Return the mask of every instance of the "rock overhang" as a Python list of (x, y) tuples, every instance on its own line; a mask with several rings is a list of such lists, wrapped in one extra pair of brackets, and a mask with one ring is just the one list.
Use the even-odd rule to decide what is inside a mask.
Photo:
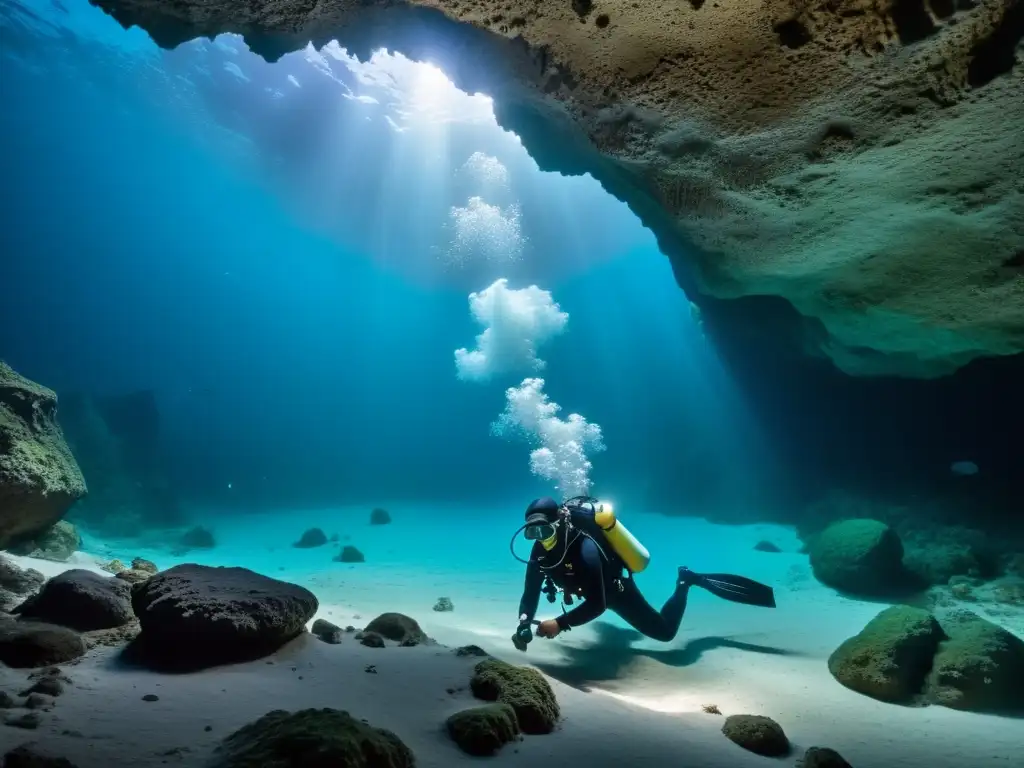
[[(879, 4), (861, 0), (740, 2), (724, 7), (718, 3), (606, 0), (583, 4), (562, 0), (261, 0), (243, 5), (225, 0), (92, 0), (125, 26), (140, 25), (162, 47), (228, 32), (241, 34), (254, 52), (271, 61), (290, 51), (335, 40), (362, 59), (381, 47), (439, 65), (461, 89), (491, 94), (499, 124), (517, 134), (542, 169), (570, 174), (590, 173), (653, 230), (683, 289), (714, 318), (756, 323), (765, 306), (783, 307), (787, 317), (771, 326), (794, 336), (789, 342), (853, 375), (893, 375), (928, 378), (949, 374), (976, 358), (1019, 354), (1024, 345), (1024, 75), (1016, 57), (1024, 30), (1024, 0), (894, 0)], [(780, 297), (779, 303), (745, 306), (764, 296)]]

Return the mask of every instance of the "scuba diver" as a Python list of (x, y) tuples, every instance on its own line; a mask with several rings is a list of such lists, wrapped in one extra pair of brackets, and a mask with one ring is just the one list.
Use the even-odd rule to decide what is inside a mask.
[[(648, 603), (633, 580), (633, 574), (643, 571), (651, 561), (649, 553), (616, 517), (611, 505), (588, 496), (576, 496), (561, 504), (547, 497), (534, 500), (526, 509), (526, 521), (515, 533), (510, 544), (514, 557), (527, 565), (524, 590), (519, 608), (519, 627), (511, 641), (522, 652), (532, 639), (534, 625), (540, 637), (553, 638), (560, 633), (590, 622), (610, 609), (643, 635), (667, 643), (676, 636), (686, 608), (689, 588), (697, 585), (726, 600), (762, 607), (776, 607), (772, 587), (743, 577), (726, 574), (698, 574), (680, 566), (674, 592), (659, 612)], [(564, 613), (554, 619), (539, 621), (534, 620), (542, 591), (553, 604), (561, 592)], [(534, 543), (529, 561), (515, 555), (514, 544), (520, 532)], [(583, 603), (565, 612), (578, 597)]]

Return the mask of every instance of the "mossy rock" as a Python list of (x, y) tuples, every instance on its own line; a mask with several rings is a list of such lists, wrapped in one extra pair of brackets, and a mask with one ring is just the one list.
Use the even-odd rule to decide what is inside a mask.
[(739, 746), (756, 754), (768, 757), (781, 757), (789, 754), (791, 748), (789, 740), (781, 726), (769, 717), (754, 715), (733, 715), (727, 717), (722, 727), (723, 734)]
[(941, 623), (948, 639), (940, 644), (927, 680), (927, 701), (960, 710), (1013, 713), (1024, 712), (1024, 641), (999, 626), (988, 621), (969, 611), (961, 610), (944, 618)]
[(475, 756), (490, 756), (498, 752), (502, 746), (516, 739), (520, 733), (519, 725), (514, 710), (508, 704), (500, 702), (463, 710), (449, 717), (446, 723), (447, 731), (455, 743), (466, 753)]
[(527, 734), (547, 734), (553, 730), (560, 716), (559, 706), (555, 695), (546, 679), (537, 671), (531, 668), (512, 665), (496, 659), (486, 659), (475, 666), (470, 685), (473, 695), (482, 700), (508, 704), (514, 711), (521, 730)]
[(347, 768), (415, 768), (415, 758), (410, 749), (391, 731), (371, 726), (354, 718), (346, 712), (330, 709), (307, 709), (292, 713), (281, 710), (272, 711), (228, 736), (216, 750), (208, 768), (310, 768), (314, 766), (343, 766)]
[(861, 632), (842, 643), (829, 657), (828, 666), (833, 676), (847, 688), (879, 700), (896, 703), (910, 703), (921, 693), (935, 653), (944, 634), (937, 620), (927, 611), (907, 606), (894, 606), (884, 610), (869, 622)]
[(873, 519), (851, 519), (832, 524), (809, 542), (810, 561), (816, 578), (825, 585), (850, 594), (884, 595), (903, 590), (911, 582), (903, 566), (903, 546), (898, 534), (885, 524)]
[(9, 547), (11, 551), (18, 554), (56, 562), (67, 562), (80, 547), (82, 542), (79, 533), (73, 524), (65, 520), (61, 520), (31, 540), (19, 542), (16, 546)]
[(415, 620), (401, 613), (388, 612), (380, 615), (374, 619), (363, 630), (368, 633), (374, 633), (405, 646), (417, 645), (427, 642), (428, 638)]
[(811, 747), (807, 749), (799, 768), (853, 768), (840, 754), (831, 748), (821, 747)]
[(80, 657), (87, 651), (87, 647), (81, 635), (71, 629), (42, 623), (19, 621), (3, 617), (0, 621), (0, 662), (12, 668), (23, 668), (44, 667), (67, 662)]

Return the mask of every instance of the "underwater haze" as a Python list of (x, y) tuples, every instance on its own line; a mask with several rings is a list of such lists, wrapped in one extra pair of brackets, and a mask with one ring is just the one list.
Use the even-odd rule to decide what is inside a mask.
[[(193, 40), (167, 51), (84, 0), (0, 0), (0, 465), (0, 693), (24, 689), (27, 668), (75, 664), (57, 699), (19, 695), (0, 733), (0, 755), (26, 742), (25, 728), (82, 768), (112, 765), (312, 765), (302, 756), (232, 761), (229, 734), (275, 710), (331, 709), (395, 732), (423, 766), (467, 766), (476, 753), (449, 720), (480, 704), (479, 655), (527, 667), (551, 702), (511, 714), (518, 744), (494, 749), (501, 764), (680, 765), (753, 768), (766, 758), (742, 736), (745, 715), (771, 717), (789, 736), (779, 755), (791, 766), (815, 743), (835, 748), (856, 768), (1004, 768), (1024, 743), (1024, 469), (1009, 444), (1024, 421), (1017, 386), (1020, 360), (979, 362), (943, 380), (854, 379), (822, 359), (763, 344), (763, 329), (731, 322), (729, 301), (704, 314), (684, 291), (651, 232), (592, 177), (542, 172), (516, 135), (499, 127), (489, 95), (460, 92), (438, 67), (384, 49), (361, 61), (335, 42), (263, 61), (236, 34)], [(610, 529), (571, 504), (523, 526), (531, 501), (593, 495), (615, 509)], [(23, 636), (40, 620), (73, 637), (26, 660)], [(138, 653), (187, 654), (188, 676), (135, 662)], [(596, 561), (608, 582), (572, 580)], [(609, 608), (589, 618), (580, 604)]]

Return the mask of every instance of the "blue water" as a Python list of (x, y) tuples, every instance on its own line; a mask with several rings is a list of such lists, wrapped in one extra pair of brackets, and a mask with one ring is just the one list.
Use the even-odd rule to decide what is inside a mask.
[[(483, 330), (470, 316), (468, 296), (504, 276), (513, 290), (537, 284), (569, 315), (567, 330), (541, 347), (546, 393), (563, 408), (600, 425), (607, 450), (593, 455), (592, 490), (676, 513), (756, 503), (769, 457), (649, 232), (591, 178), (540, 173), (515, 136), (500, 130), (484, 106), (482, 120), (432, 119), (389, 104), (396, 98), (430, 97), (436, 73), (396, 95), (362, 83), (337, 57), (293, 54), (270, 66), (232, 36), (162, 52), (137, 30), (126, 31), (84, 1), (4, 3), (3, 109), (0, 113), (4, 209), (0, 353), (16, 370), (65, 394), (116, 395), (144, 389), (155, 392), (166, 471), (182, 504), (210, 513), (402, 500), (509, 505), (517, 509), (553, 484), (530, 473), (528, 445), (494, 438), (488, 428), (504, 407), (504, 391), (534, 372), (525, 369), (478, 383), (457, 380), (453, 354)], [(451, 210), (476, 193), (493, 204), (518, 204), (526, 246), (517, 261), (489, 260), (474, 252), (454, 267), (445, 256)], [(507, 171), (507, 187), (468, 177), (463, 165), (477, 151), (493, 158)], [(451, 112), (482, 102), (458, 93), (441, 104)]]

